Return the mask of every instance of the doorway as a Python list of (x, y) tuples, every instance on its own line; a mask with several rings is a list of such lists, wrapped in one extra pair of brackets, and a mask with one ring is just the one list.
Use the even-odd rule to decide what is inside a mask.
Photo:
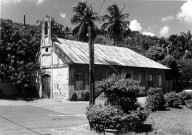
[(45, 98), (50, 98), (50, 76), (47, 74), (46, 74), (42, 76), (42, 97)]

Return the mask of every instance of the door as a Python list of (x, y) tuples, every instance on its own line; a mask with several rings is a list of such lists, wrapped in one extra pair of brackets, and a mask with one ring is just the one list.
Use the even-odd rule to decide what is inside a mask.
[(47, 75), (43, 75), (42, 80), (42, 97), (45, 98), (50, 98), (50, 76), (46, 74)]

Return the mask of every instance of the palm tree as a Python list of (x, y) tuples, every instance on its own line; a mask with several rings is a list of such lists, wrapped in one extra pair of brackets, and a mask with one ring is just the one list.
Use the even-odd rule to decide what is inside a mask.
[(78, 39), (82, 41), (89, 41), (89, 57), (90, 61), (89, 66), (89, 78), (90, 96), (90, 104), (94, 104), (94, 93), (95, 95), (94, 84), (94, 45), (93, 41), (96, 37), (97, 33), (97, 26), (95, 25), (95, 21), (99, 21), (100, 19), (97, 13), (93, 12), (93, 6), (87, 4), (87, 2), (78, 2), (76, 6), (73, 7), (73, 10), (74, 14), (71, 19), (71, 23), (77, 25), (72, 31), (73, 35)]
[(106, 21), (102, 26), (101, 28), (105, 30), (106, 30), (106, 35), (110, 37), (111, 38), (113, 38), (114, 42), (114, 46), (118, 41), (122, 40), (124, 32), (130, 28), (128, 26), (130, 22), (125, 19), (129, 17), (129, 14), (127, 13), (122, 13), (122, 12), (124, 8), (124, 6), (121, 10), (116, 4), (114, 4), (112, 5), (107, 8), (107, 13), (108, 11), (109, 15), (107, 14), (103, 16), (103, 21)]

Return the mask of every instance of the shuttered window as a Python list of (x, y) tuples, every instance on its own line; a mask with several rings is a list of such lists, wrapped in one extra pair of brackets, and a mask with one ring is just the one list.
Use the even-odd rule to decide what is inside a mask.
[(163, 83), (162, 82), (162, 75), (158, 75), (158, 86), (161, 87), (162, 87)]
[(75, 90), (84, 90), (84, 74), (82, 73), (76, 73), (75, 76)]
[(154, 87), (153, 76), (154, 75), (150, 74), (148, 76), (148, 86), (150, 87)]

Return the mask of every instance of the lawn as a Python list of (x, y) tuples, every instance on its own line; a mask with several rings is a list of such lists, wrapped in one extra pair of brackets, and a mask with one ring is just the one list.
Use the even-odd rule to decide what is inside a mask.
[[(126, 133), (129, 135), (155, 135), (153, 134), (160, 135), (192, 135), (192, 110), (191, 110), (185, 106), (181, 106), (181, 108), (167, 108), (167, 110), (163, 111), (159, 111), (151, 113), (151, 114), (147, 120), (146, 123), (146, 128), (141, 131)], [(89, 131), (89, 134), (92, 135), (100, 135), (92, 131), (91, 132)], [(119, 134), (122, 135), (127, 135), (125, 134)], [(89, 130), (89, 129), (87, 126), (87, 130)], [(151, 127), (151, 131), (150, 129)]]
[(186, 106), (182, 106), (182, 108), (180, 109), (173, 108), (169, 108), (165, 111), (158, 111), (154, 113), (152, 113), (147, 121), (148, 124), (152, 124), (153, 131), (150, 133), (149, 131), (149, 134), (167, 135), (192, 135), (192, 110), (188, 109)]

